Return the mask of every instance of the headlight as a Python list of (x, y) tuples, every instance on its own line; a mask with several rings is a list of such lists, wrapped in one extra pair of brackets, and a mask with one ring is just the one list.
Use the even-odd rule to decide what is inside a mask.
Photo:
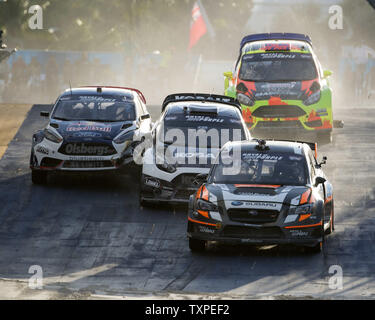
[(319, 89), (318, 91), (312, 94), (306, 99), (303, 101), (304, 105), (308, 106), (309, 105), (315, 104), (316, 103), (320, 100), (321, 96), (321, 92)]
[[(134, 136), (134, 131), (130, 131), (130, 132), (123, 133), (116, 137), (113, 141), (116, 144), (122, 144), (127, 141), (132, 141)], [(130, 143), (129, 144), (130, 146)]]
[(237, 98), (241, 105), (242, 104), (248, 106), (252, 106), (254, 105), (254, 101), (251, 98), (244, 94), (240, 93), (238, 95), (237, 93)]
[(202, 199), (198, 199), (197, 202), (197, 208), (198, 210), (209, 211), (218, 211), (218, 209), (216, 205), (210, 202), (206, 201)]
[(55, 133), (51, 131), (48, 129), (44, 129), (43, 133), (45, 138), (50, 141), (51, 141), (55, 143), (59, 143), (64, 140), (63, 139), (63, 138), (59, 136)]
[(296, 208), (294, 213), (297, 214), (304, 214), (311, 213), (313, 208), (313, 204), (305, 204), (307, 205), (303, 205), (296, 207)]

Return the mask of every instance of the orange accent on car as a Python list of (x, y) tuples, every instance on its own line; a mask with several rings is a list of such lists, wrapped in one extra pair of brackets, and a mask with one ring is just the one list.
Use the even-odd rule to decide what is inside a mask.
[(200, 197), (203, 186), (201, 186), (197, 191), (196, 195), (196, 199), (198, 199)]
[(315, 159), (317, 159), (317, 151), (318, 147), (317, 143), (315, 143)]
[(252, 113), (251, 112), (250, 108), (245, 109), (245, 107), (242, 111), (242, 114), (244, 119), (246, 123), (253, 123)]
[(282, 185), (270, 185), (254, 184), (235, 184), (235, 187), (239, 188), (244, 187), (253, 187), (270, 188), (277, 188), (281, 186)]
[(332, 195), (328, 197), (327, 197), (325, 201), (325, 203), (327, 203), (333, 200), (333, 195)]
[(309, 189), (305, 191), (302, 195), (300, 200), (300, 204), (308, 203), (306, 202), (308, 201), (311, 191), (310, 189)]
[(216, 228), (216, 224), (208, 223), (195, 220), (189, 217), (188, 216), (188, 220), (192, 222), (202, 224), (211, 226), (215, 226)]
[(209, 199), (209, 193), (206, 187), (205, 186), (201, 186), (203, 187), (202, 190), (201, 198), (204, 200), (208, 201)]
[(198, 213), (205, 217), (209, 219), (210, 217), (208, 211), (198, 210), (197, 211)]
[(315, 110), (312, 110), (310, 113), (307, 121), (310, 122), (320, 120), (321, 118), (322, 117), (318, 116)]
[(289, 105), (286, 102), (282, 101), (280, 97), (273, 97), (275, 96), (271, 97), (268, 101), (268, 104), (271, 105)]
[(293, 226), (289, 226), (283, 228), (289, 229), (296, 228), (305, 228), (314, 227), (322, 225), (322, 221), (318, 222), (320, 223), (309, 225)]
[(300, 222), (305, 220), (309, 218), (311, 215), (312, 214), (304, 214), (300, 215), (300, 217), (298, 221), (300, 221)]

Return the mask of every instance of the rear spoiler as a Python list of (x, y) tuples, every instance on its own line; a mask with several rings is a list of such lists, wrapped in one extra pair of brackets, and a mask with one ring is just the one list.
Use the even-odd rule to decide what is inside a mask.
[(142, 101), (142, 102), (146, 104), (146, 99), (142, 92), (140, 90), (133, 88), (126, 87), (110, 86), (82, 86), (82, 88), (101, 88), (118, 89), (123, 89), (133, 91), (137, 93), (140, 97)]
[(168, 95), (165, 99), (162, 105), (162, 113), (169, 103), (176, 102), (181, 102), (185, 101), (194, 102), (194, 101), (199, 102), (213, 102), (228, 105), (235, 107), (241, 111), (242, 109), (240, 103), (235, 99), (231, 97), (220, 95), (200, 93), (180, 93), (176, 94)]

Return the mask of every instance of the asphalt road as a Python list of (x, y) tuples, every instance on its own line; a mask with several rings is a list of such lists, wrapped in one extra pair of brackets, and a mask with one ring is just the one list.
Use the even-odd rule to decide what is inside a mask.
[[(324, 252), (316, 255), (306, 254), (303, 250), (292, 247), (225, 247), (211, 246), (205, 254), (192, 254), (188, 248), (186, 233), (186, 209), (162, 207), (153, 210), (140, 208), (138, 202), (138, 181), (135, 175), (124, 176), (54, 177), (48, 186), (32, 186), (28, 164), (32, 132), (43, 126), (43, 119), (39, 117), (40, 107), (34, 105), (0, 162), (0, 298), (84, 298), (104, 295), (149, 298), (154, 296), (172, 298), (209, 296), (219, 298), (286, 298), (301, 297), (324, 298), (375, 298), (375, 190), (375, 110), (371, 108), (342, 109), (335, 117), (345, 121), (345, 129), (336, 129), (333, 144), (319, 148), (319, 156), (327, 155), (328, 161), (325, 170), (334, 186), (335, 202), (336, 230), (327, 240)], [(30, 277), (29, 268), (33, 265), (40, 265), (43, 271), (43, 290), (30, 290), (27, 286)], [(329, 287), (330, 269), (334, 265), (341, 266), (343, 274), (343, 288), (335, 290)], [(154, 114), (159, 109), (150, 107)]]

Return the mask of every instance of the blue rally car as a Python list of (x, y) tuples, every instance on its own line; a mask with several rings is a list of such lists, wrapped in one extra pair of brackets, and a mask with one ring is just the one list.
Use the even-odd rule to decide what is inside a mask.
[(146, 100), (141, 92), (135, 89), (118, 87), (80, 87), (66, 90), (57, 100), (51, 112), (41, 112), (41, 116), (50, 118), (47, 126), (33, 135), (30, 162), (33, 184), (46, 184), (48, 173), (62, 171), (95, 171), (116, 170), (133, 162), (133, 152), (134, 148), (144, 135), (150, 132), (152, 123), (146, 107)]

